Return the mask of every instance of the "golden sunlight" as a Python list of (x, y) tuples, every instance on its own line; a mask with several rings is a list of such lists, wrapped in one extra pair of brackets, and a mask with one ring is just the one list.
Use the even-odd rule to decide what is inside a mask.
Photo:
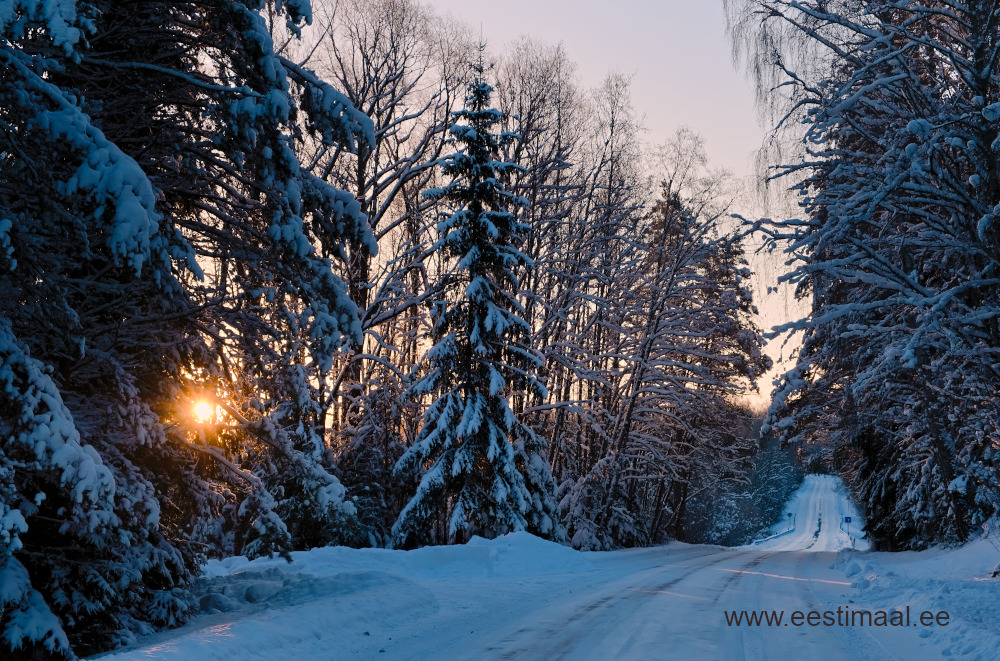
[(214, 416), (215, 408), (211, 403), (205, 400), (198, 400), (194, 405), (193, 412), (196, 422), (201, 423), (210, 422)]

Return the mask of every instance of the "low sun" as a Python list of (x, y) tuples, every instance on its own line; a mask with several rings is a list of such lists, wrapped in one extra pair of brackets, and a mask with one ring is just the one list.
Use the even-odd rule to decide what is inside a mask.
[(214, 413), (214, 408), (210, 402), (203, 400), (199, 400), (194, 404), (193, 413), (197, 422), (202, 423), (210, 421)]

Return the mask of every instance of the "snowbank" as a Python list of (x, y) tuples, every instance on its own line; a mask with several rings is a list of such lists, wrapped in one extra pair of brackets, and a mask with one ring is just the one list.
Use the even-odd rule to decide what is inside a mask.
[(991, 577), (992, 570), (1000, 559), (1000, 551), (991, 540), (981, 539), (957, 549), (934, 549), (920, 552), (878, 553), (863, 554), (847, 551), (838, 555), (836, 566), (853, 580), (852, 587), (858, 589), (858, 608), (889, 610), (909, 607), (913, 613), (928, 611), (948, 613), (948, 626), (921, 627), (919, 634), (926, 644), (942, 656), (981, 659), (1000, 659), (1000, 621), (995, 613), (1000, 599), (1000, 578)]
[[(446, 648), (449, 637), (467, 636), (473, 630), (490, 630), (492, 616), (509, 619), (573, 591), (573, 586), (595, 571), (589, 555), (523, 533), (516, 533), (492, 540), (477, 538), (462, 546), (428, 547), (411, 551), (333, 547), (293, 553), (291, 564), (279, 558), (249, 561), (241, 556), (209, 562), (195, 592), (199, 595), (202, 614), (180, 630), (153, 635), (138, 641), (142, 647), (103, 656), (118, 661), (145, 659), (230, 660), (327, 659), (331, 656), (365, 656), (388, 649), (392, 658), (420, 658), (423, 653)], [(461, 632), (455, 628), (454, 613), (460, 613)]]

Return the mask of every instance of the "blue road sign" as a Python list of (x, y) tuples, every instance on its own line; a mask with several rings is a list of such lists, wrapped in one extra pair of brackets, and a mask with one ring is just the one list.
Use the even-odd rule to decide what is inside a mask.
[(850, 516), (845, 516), (844, 518), (844, 522), (847, 523), (851, 523), (852, 519)]

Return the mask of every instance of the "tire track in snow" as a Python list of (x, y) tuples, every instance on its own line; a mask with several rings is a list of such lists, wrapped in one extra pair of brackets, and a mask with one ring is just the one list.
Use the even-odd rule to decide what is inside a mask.
[[(710, 586), (713, 594), (698, 598), (716, 604), (727, 589), (741, 578), (740, 571), (756, 567), (773, 553), (716, 551), (692, 559), (695, 563), (684, 568), (679, 575), (672, 575), (666, 580), (652, 582), (650, 572), (659, 573), (675, 569), (684, 562), (665, 565), (633, 575), (620, 582), (613, 593), (605, 593), (565, 616), (538, 627), (523, 627), (497, 643), (488, 647), (478, 656), (507, 659), (568, 659), (584, 657), (596, 658), (593, 648), (585, 644), (595, 636), (600, 644), (608, 641), (606, 634), (622, 630), (631, 632), (616, 648), (613, 655), (601, 654), (606, 657), (630, 658), (627, 653), (639, 639), (643, 625), (649, 622), (633, 616), (653, 599), (671, 594), (670, 590), (688, 579), (707, 576), (704, 571), (728, 561), (745, 559), (736, 571), (724, 579), (719, 575), (720, 584)], [(515, 642), (515, 648), (504, 645)], [(698, 561), (707, 556), (708, 561)]]

